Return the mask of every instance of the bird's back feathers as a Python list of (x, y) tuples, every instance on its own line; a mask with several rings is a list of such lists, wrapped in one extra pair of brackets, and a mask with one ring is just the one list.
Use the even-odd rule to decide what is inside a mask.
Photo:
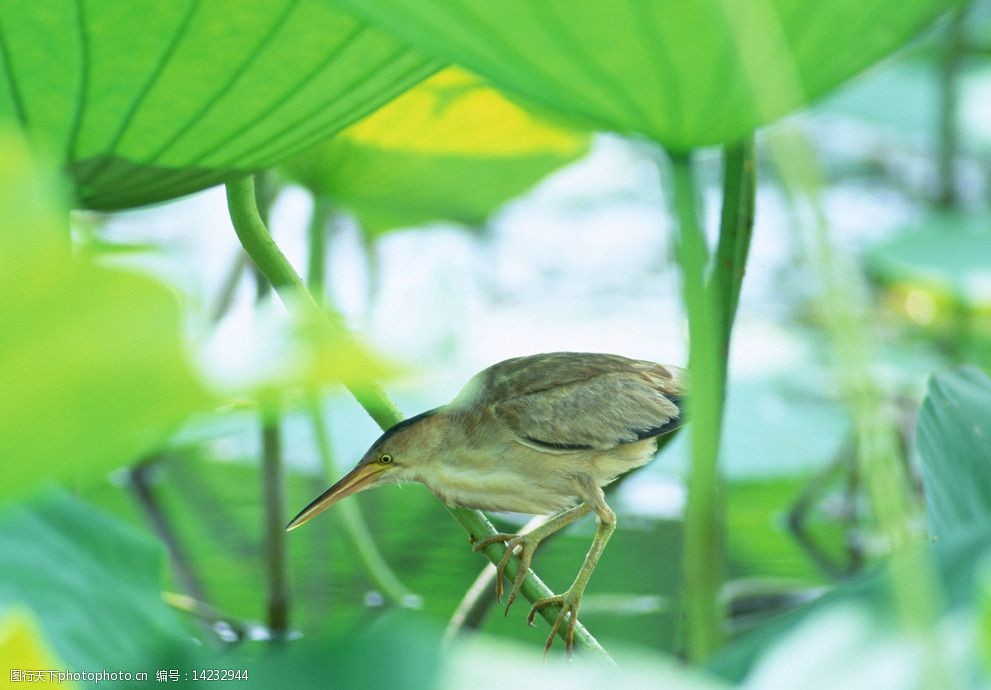
[(650, 362), (606, 354), (561, 352), (514, 358), (494, 365), (476, 375), (453, 401), (450, 407), (468, 412), (488, 410), (509, 428), (521, 443), (546, 452), (566, 452), (588, 450), (606, 450), (666, 433), (680, 426), (683, 383), (681, 370)]

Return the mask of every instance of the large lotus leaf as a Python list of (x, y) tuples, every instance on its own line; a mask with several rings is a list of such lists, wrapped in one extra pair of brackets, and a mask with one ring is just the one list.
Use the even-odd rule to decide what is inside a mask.
[(478, 72), (506, 91), (613, 131), (641, 133), (677, 149), (738, 140), (754, 129), (819, 96), (897, 48), (953, 2), (947, 0), (700, 0), (691, 3), (678, 0), (500, 0), (338, 0), (422, 49)]
[(400, 227), (409, 227), (435, 220), (450, 220), (470, 225), (481, 224), (499, 205), (521, 194), (550, 172), (575, 159), (587, 150), (589, 135), (546, 123), (510, 101), (476, 77), (458, 68), (448, 68), (419, 84), (373, 114), (334, 137), (306, 151), (285, 164), (286, 173), (319, 195), (325, 196), (353, 212), (366, 230), (376, 233)]
[(0, 442), (3, 470), (0, 498), (41, 481), (55, 479), (76, 481), (100, 475), (154, 448), (186, 415), (211, 404), (186, 359), (182, 341), (178, 301), (166, 287), (148, 278), (99, 266), (88, 259), (70, 253), (65, 207), (60, 207), (53, 187), (54, 171), (35, 168), (24, 141), (0, 134), (0, 302)]
[(991, 526), (991, 379), (979, 369), (969, 367), (934, 376), (929, 385), (929, 392), (920, 412), (917, 431), (917, 443), (922, 460), (925, 484), (926, 506), (930, 532), (936, 539), (945, 539), (955, 534), (985, 531)]
[(103, 209), (130, 207), (179, 196), (220, 182), (232, 175), (268, 166), (339, 130), (437, 69), (435, 63), (322, 0), (130, 0), (124, 1), (6, 0), (0, 4), (0, 119), (16, 119), (34, 136), (61, 152), (81, 206)]

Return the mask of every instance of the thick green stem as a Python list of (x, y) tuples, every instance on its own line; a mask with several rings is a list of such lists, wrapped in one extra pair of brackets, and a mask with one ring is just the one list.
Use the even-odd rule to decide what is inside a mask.
[(254, 197), (254, 181), (251, 176), (246, 176), (230, 182), (226, 186), (229, 211), (234, 229), (243, 247), (255, 266), (280, 295), (292, 291), (308, 294), (300, 278), (286, 258), (276, 245), (259, 214)]
[(743, 142), (725, 147), (724, 152), (723, 195), (719, 239), (714, 263), (710, 270), (709, 283), (714, 294), (712, 301), (720, 305), (720, 325), (722, 333), (722, 351), (724, 368), (728, 359), (731, 331), (735, 318), (752, 236), (756, 193), (756, 163), (754, 157), (754, 143), (752, 137)]
[[(227, 182), (228, 206), (236, 234), (255, 265), (268, 279), (290, 308), (298, 306), (298, 299), (302, 299), (307, 308), (319, 310), (319, 306), (306, 288), (302, 280), (276, 245), (260, 217), (255, 204), (253, 182), (250, 175)], [(358, 401), (381, 428), (386, 429), (403, 420), (403, 415), (378, 385), (367, 385), (360, 387), (349, 387)], [(496, 534), (496, 530), (480, 511), (448, 507), (450, 513), (474, 541)], [(521, 595), (530, 602), (552, 595), (551, 591), (531, 569), (521, 589)], [(580, 622), (575, 630), (575, 638), (584, 647), (609, 659), (608, 654)], [(493, 563), (499, 563), (506, 548), (501, 544), (492, 544), (482, 552)], [(556, 619), (559, 607), (547, 607), (539, 613), (551, 625)], [(515, 576), (519, 560), (511, 559), (505, 571), (510, 578)]]
[(720, 323), (720, 304), (715, 298), (715, 291), (706, 287), (708, 250), (703, 229), (699, 219), (697, 193), (689, 155), (674, 152), (671, 156), (671, 205), (678, 222), (678, 256), (683, 278), (683, 298), (688, 316), (689, 336), (688, 379), (691, 391), (688, 401), (688, 415), (692, 422), (689, 428), (692, 460), (687, 482), (688, 491), (685, 520), (683, 579), (686, 626), (686, 653), (691, 660), (700, 660), (719, 647), (723, 638), (723, 612), (719, 602), (719, 593), (724, 577), (721, 480), (718, 469), (718, 455), (722, 417), (724, 380), (723, 329)]

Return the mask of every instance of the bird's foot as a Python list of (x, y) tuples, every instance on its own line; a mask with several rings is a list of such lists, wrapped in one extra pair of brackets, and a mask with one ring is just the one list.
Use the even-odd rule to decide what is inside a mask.
[(505, 606), (504, 615), (508, 613), (509, 609), (516, 600), (532, 561), (533, 554), (541, 540), (528, 534), (523, 535), (499, 533), (485, 538), (475, 543), (473, 547), (474, 551), (481, 551), (494, 543), (500, 542), (505, 544), (506, 550), (497, 566), (496, 589), (498, 599), (501, 601), (504, 591), (505, 570), (514, 552), (519, 546), (519, 565)]
[(578, 617), (578, 611), (582, 596), (582, 592), (578, 590), (573, 586), (562, 594), (539, 599), (534, 602), (527, 618), (528, 624), (533, 625), (534, 619), (537, 613), (546, 607), (556, 605), (560, 606), (560, 611), (552, 625), (549, 635), (545, 643), (544, 650), (545, 655), (550, 651), (554, 640), (562, 625), (565, 625), (564, 634), (567, 656), (571, 658), (574, 647), (574, 638)]

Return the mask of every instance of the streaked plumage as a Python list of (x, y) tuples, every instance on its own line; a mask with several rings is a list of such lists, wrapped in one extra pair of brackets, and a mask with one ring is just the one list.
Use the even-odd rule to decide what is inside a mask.
[[(501, 593), (502, 571), (513, 548), (523, 546), (519, 556), (527, 567), (535, 545), (549, 533), (594, 510), (601, 527), (578, 578), (561, 601), (536, 602), (533, 611), (549, 603), (563, 603), (558, 625), (567, 617), (569, 650), (581, 594), (616, 520), (600, 489), (618, 476), (652, 460), (658, 437), (682, 425), (683, 379), (681, 369), (615, 355), (561, 352), (514, 358), (494, 365), (474, 376), (450, 404), (421, 414), (389, 429), (374, 443), (353, 471), (304, 509), (288, 526), (294, 529), (348, 494), (388, 482), (413, 481), (423, 483), (446, 504), (489, 510), (543, 514), (567, 510), (530, 535), (501, 535), (485, 542), (505, 541), (510, 548), (500, 568), (499, 587)], [(522, 580), (522, 575), (517, 578), (509, 601), (510, 605)]]

